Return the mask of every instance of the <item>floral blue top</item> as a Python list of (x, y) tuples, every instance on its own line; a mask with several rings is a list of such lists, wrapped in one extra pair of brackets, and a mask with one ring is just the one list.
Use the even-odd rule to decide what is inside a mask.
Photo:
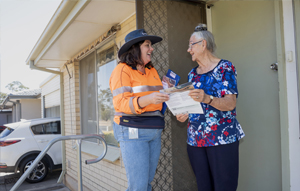
[[(232, 143), (244, 137), (245, 135), (239, 123), (236, 118), (236, 109), (229, 111), (221, 111), (209, 105), (204, 103), (200, 103), (202, 106), (204, 114), (189, 114), (189, 120), (187, 134), (187, 143), (192, 146), (201, 147), (207, 147), (211, 146), (222, 145)], [(236, 76), (238, 75), (233, 64), (229, 61), (225, 60), (221, 60), (216, 67), (212, 70), (206, 73), (202, 74), (197, 74), (196, 67), (191, 70), (188, 76), (188, 81), (193, 83), (194, 87), (197, 89), (203, 89), (206, 94), (211, 95), (215, 97), (222, 97), (226, 94), (234, 94), (238, 95)]]

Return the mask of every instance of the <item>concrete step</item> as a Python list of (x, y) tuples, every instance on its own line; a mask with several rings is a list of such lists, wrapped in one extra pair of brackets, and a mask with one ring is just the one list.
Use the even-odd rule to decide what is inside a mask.
[(34, 188), (23, 190), (24, 191), (71, 191), (63, 184), (59, 184), (55, 185), (44, 187)]

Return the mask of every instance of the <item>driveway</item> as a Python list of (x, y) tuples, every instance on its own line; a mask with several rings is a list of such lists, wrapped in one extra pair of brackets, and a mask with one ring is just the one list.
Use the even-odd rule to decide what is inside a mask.
[[(33, 183), (27, 183), (25, 180), (23, 183), (17, 190), (20, 191), (41, 191), (39, 190), (48, 191), (70, 191), (66, 186), (65, 188), (64, 184), (57, 184), (57, 181), (60, 175), (61, 171), (59, 170), (48, 174), (44, 181), (37, 183), (31, 184)], [(8, 191), (12, 188), (19, 178), (19, 174), (5, 173), (0, 173), (0, 190), (3, 191)]]

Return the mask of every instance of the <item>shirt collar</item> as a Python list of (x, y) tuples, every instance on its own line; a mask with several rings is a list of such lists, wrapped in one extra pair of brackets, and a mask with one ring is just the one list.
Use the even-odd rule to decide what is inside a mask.
[[(137, 68), (133, 66), (129, 66), (134, 70), (137, 70)], [(149, 69), (153, 68), (151, 66), (146, 66), (145, 68)]]

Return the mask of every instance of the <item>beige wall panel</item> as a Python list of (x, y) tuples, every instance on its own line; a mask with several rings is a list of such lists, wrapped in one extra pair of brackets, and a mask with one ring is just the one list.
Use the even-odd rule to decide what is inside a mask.
[(55, 91), (50, 93), (46, 95), (45, 96), (45, 108), (51, 108), (49, 107), (59, 106), (60, 104), (60, 91), (58, 90)]
[(52, 92), (60, 89), (60, 76), (57, 75), (52, 78), (40, 88), (42, 88), (42, 96), (46, 95)]
[(30, 119), (41, 118), (41, 99), (32, 99), (24, 100), (24, 99), (20, 101), (21, 103), (21, 119)]

